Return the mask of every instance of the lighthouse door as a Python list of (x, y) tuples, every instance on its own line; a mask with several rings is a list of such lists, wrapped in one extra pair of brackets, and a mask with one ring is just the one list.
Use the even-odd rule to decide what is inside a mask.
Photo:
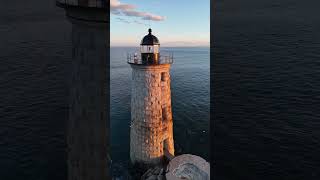
[(165, 158), (170, 161), (172, 159), (173, 159), (174, 156), (170, 153), (168, 149), (169, 147), (169, 139), (168, 138), (164, 140), (163, 143), (163, 150)]
[(168, 143), (168, 138), (164, 140), (163, 144), (163, 148), (164, 152), (168, 151), (168, 145), (169, 141)]

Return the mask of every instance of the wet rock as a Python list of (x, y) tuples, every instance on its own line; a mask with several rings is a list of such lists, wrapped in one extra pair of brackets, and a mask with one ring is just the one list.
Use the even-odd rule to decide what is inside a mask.
[(161, 167), (156, 167), (154, 168), (148, 169), (143, 175), (141, 178), (141, 180), (165, 180), (165, 178), (164, 169)]

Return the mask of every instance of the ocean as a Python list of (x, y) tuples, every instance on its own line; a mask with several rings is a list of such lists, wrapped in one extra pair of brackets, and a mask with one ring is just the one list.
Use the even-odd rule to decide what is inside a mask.
[(0, 179), (7, 180), (26, 179), (30, 180), (59, 179), (66, 179), (67, 168), (66, 159), (65, 125), (68, 118), (68, 93), (67, 82), (69, 75), (72, 51), (71, 36), (71, 25), (65, 17), (64, 10), (56, 7), (54, 1), (31, 0), (27, 2), (23, 2), (16, 0), (5, 0), (0, 2), (0, 122)]
[(303, 179), (316, 180), (320, 178), (320, 78), (319, 74), (320, 70), (320, 17), (318, 11), (319, 1), (276, 0), (262, 1), (246, 0), (240, 1), (232, 0), (230, 1), (217, 1), (215, 18), (213, 16), (213, 58), (212, 62), (213, 68), (212, 84), (213, 88), (213, 139), (211, 139), (213, 156), (213, 172), (215, 179), (228, 180), (269, 180), (278, 179), (299, 180)]

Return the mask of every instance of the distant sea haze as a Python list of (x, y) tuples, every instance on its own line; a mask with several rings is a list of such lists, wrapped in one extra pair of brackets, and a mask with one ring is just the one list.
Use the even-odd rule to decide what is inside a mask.
[(162, 41), (161, 46), (166, 47), (209, 47), (210, 45), (209, 38), (208, 41), (173, 41), (163, 42)]
[[(210, 43), (209, 41), (203, 42), (205, 41), (171, 41), (169, 42), (160, 42), (161, 47), (181, 47), (179, 48), (188, 47), (210, 47)], [(111, 42), (111, 47), (137, 47), (138, 44), (139, 46), (139, 41), (138, 43), (136, 42), (129, 43), (127, 42)]]

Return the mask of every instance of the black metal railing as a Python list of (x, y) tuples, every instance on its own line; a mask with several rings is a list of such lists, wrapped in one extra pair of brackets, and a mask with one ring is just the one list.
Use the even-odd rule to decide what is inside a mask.
[(133, 53), (128, 53), (127, 56), (127, 63), (132, 64), (142, 65), (155, 64), (172, 64), (173, 62), (173, 53), (171, 53), (168, 55), (160, 55), (157, 62), (156, 60), (155, 63), (152, 63), (144, 62), (141, 57), (141, 54)]

